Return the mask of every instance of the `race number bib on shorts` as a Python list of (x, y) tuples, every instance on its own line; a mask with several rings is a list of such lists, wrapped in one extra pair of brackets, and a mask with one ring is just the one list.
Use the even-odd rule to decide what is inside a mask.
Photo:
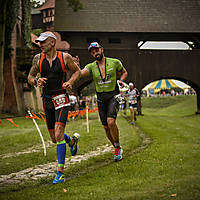
[(55, 109), (56, 110), (63, 107), (68, 106), (70, 106), (69, 100), (67, 96), (65, 94), (61, 94), (59, 95), (53, 96), (52, 99)]

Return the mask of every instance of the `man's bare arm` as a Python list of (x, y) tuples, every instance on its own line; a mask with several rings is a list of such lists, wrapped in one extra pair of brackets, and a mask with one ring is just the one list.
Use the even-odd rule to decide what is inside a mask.
[(34, 85), (34, 83), (35, 85), (34, 80), (37, 75), (39, 67), (40, 54), (36, 54), (38, 55), (35, 55), (32, 62), (32, 66), (29, 72), (28, 79), (29, 84)]
[(85, 68), (81, 70), (81, 77), (85, 77), (90, 75), (90, 72)]
[(80, 68), (74, 61), (71, 55), (69, 54), (64, 54), (64, 59), (65, 63), (68, 67), (73, 73), (71, 77), (67, 82), (63, 83), (63, 88), (71, 90), (72, 89), (72, 85), (80, 78), (80, 74), (81, 74)]
[(124, 87), (124, 85), (123, 81), (127, 78), (128, 74), (125, 68), (123, 67), (122, 71), (118, 72), (120, 76), (120, 78), (119, 83), (121, 87)]
[(123, 81), (127, 78), (128, 74), (125, 68), (123, 67), (122, 71), (119, 72), (120, 77), (120, 81), (121, 80)]
[[(90, 72), (86, 69), (85, 68), (81, 70), (80, 78), (81, 77), (85, 77), (90, 75)], [(80, 64), (79, 57), (77, 56), (73, 58), (74, 62), (80, 67)]]

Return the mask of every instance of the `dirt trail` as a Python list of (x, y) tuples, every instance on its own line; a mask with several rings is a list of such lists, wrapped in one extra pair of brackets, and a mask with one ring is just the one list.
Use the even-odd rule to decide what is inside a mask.
[[(27, 180), (35, 180), (49, 176), (55, 176), (56, 162), (51, 162), (53, 163), (50, 163), (42, 165), (38, 165), (31, 168), (27, 168), (27, 169), (14, 173), (12, 173), (8, 175), (0, 175), (0, 185), (17, 184), (22, 184)], [(93, 151), (90, 152), (83, 155), (77, 155), (68, 159), (66, 159), (65, 168), (69, 167), (71, 165), (81, 161), (88, 160), (89, 158), (104, 154), (104, 153), (109, 152), (113, 150), (113, 147), (108, 145), (103, 145), (105, 146), (98, 147), (97, 150)], [(27, 152), (31, 153), (30, 149), (29, 151), (25, 151), (24, 153), (28, 153)], [(31, 152), (35, 152), (35, 149), (34, 151)], [(12, 155), (8, 156), (11, 157), (11, 156)]]
[[(35, 180), (49, 176), (55, 176), (55, 171), (57, 163), (55, 162), (51, 162), (53, 163), (49, 163), (42, 165), (38, 165), (31, 168), (28, 168), (18, 172), (9, 174), (10, 175), (0, 175), (0, 186), (2, 185), (17, 184), (22, 184), (27, 180)], [(69, 166), (81, 161), (88, 160), (89, 158), (98, 156), (103, 154), (107, 152), (110, 152), (114, 150), (113, 147), (107, 144), (103, 146), (99, 147), (94, 151), (89, 152), (83, 155), (77, 155), (68, 159), (66, 159), (65, 168), (69, 167)], [(141, 139), (141, 143), (140, 144), (137, 148), (130, 152), (131, 154), (133, 153), (137, 153), (147, 148), (151, 142), (151, 140), (149, 136), (144, 133), (137, 127), (135, 127), (138, 133), (138, 135)], [(41, 151), (42, 147), (43, 146), (39, 146), (37, 147), (31, 148), (25, 151), (7, 155), (1, 155), (0, 158), (4, 158), (16, 156), (23, 154)], [(49, 144), (48, 142), (47, 147), (51, 146), (50, 142)]]

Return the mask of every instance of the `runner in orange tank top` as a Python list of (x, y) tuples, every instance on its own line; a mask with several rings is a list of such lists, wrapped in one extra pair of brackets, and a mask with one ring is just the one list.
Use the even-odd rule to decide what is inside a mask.
[[(71, 148), (71, 154), (74, 155), (77, 153), (78, 143), (80, 136), (79, 134), (75, 133), (73, 137), (71, 138), (67, 135), (64, 132), (65, 127), (70, 104), (67, 92), (67, 90), (72, 90), (72, 86), (79, 77), (80, 75), (80, 69), (78, 65), (74, 62), (72, 57), (70, 54), (61, 52), (56, 50), (56, 36), (51, 32), (45, 32), (40, 34), (40, 35), (36, 40), (39, 44), (42, 52), (36, 55), (33, 59), (32, 66), (29, 73), (28, 78), (28, 82), (32, 85), (37, 87), (41, 87), (43, 91), (42, 98), (43, 96), (43, 104), (46, 117), (47, 125), (49, 133), (53, 143), (57, 143), (57, 151), (58, 165), (57, 170), (56, 177), (53, 181), (53, 185), (64, 181), (64, 167), (66, 152), (66, 143), (68, 143)], [(67, 70), (71, 70), (73, 73), (70, 79), (66, 81), (66, 74)], [(38, 73), (40, 73), (40, 78), (36, 78)]]

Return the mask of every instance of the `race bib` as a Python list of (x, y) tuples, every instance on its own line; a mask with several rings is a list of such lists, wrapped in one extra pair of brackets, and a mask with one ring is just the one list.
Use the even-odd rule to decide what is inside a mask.
[(56, 110), (63, 107), (68, 106), (70, 106), (70, 103), (68, 98), (65, 94), (61, 94), (59, 95), (53, 96), (52, 99), (55, 109)]

